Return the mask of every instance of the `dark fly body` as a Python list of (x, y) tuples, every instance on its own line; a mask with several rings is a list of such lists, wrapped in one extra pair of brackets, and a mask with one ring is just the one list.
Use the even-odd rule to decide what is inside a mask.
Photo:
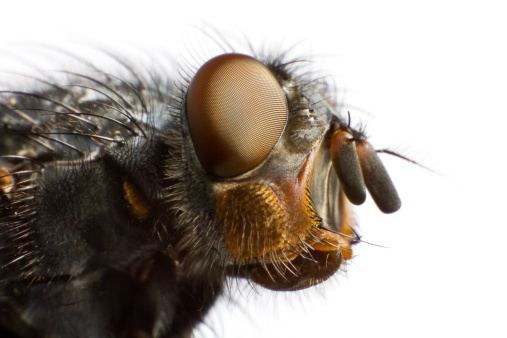
[(245, 278), (268, 289), (285, 291), (303, 289), (325, 281), (353, 257), (352, 246), (358, 242), (351, 206), (364, 203), (367, 190), (383, 213), (396, 212), (402, 203), (377, 153), (361, 132), (350, 127), (349, 116), (341, 115), (326, 86), (300, 70), (298, 62), (283, 57), (253, 57), (231, 51), (211, 58), (178, 80), (119, 58), (113, 58), (128, 72), (115, 76), (86, 61), (87, 72), (65, 72), (60, 77), (33, 78), (37, 89), (4, 88), (0, 95), (0, 334), (19, 337), (186, 337), (203, 318), (224, 289), (226, 277)]

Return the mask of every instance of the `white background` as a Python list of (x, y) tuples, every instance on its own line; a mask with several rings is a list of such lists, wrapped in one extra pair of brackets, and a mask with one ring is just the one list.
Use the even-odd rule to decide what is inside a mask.
[(348, 269), (320, 287), (297, 293), (272, 293), (240, 284), (240, 293), (233, 282), (233, 299), (220, 303), (196, 333), (196, 337), (464, 337), (507, 337), (506, 216), (506, 143), (504, 135), (507, 110), (507, 12), (500, 1), (303, 1), (263, 1), (228, 1), (129, 2), (85, 1), (81, 2), (27, 1), (1, 6), (0, 47), (4, 52), (20, 41), (100, 41), (107, 44), (133, 45), (155, 51), (163, 48), (177, 59), (185, 44), (193, 46), (200, 43), (193, 39), (195, 30), (206, 23), (228, 35), (230, 31), (241, 30), (256, 47), (264, 43), (267, 48), (286, 48), (296, 43), (303, 56), (312, 55), (318, 69), (327, 69), (340, 89), (338, 95), (349, 108), (355, 121), (366, 123), (371, 142), (378, 148), (392, 148), (433, 169), (433, 173), (388, 156), (382, 157), (404, 201), (400, 212), (383, 216), (370, 201), (356, 210), (364, 241), (390, 247), (384, 248), (363, 243), (355, 249), (358, 255)]

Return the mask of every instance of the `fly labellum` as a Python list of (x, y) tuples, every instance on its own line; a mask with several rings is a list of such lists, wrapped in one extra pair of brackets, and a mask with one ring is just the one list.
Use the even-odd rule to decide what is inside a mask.
[(338, 113), (335, 105), (327, 99), (326, 85), (304, 78), (293, 63), (277, 58), (265, 59), (232, 52), (213, 57), (175, 87), (174, 79), (151, 75), (121, 59), (117, 60), (128, 72), (127, 77), (108, 74), (85, 62), (94, 71), (89, 74), (67, 72), (63, 83), (35, 78), (43, 84), (40, 89), (28, 91), (12, 89), (0, 91), (0, 333), (17, 337), (62, 337), (71, 336), (110, 337), (185, 337), (201, 321), (224, 289), (226, 277), (245, 278), (269, 289), (285, 291), (307, 288), (326, 280), (353, 256), (352, 247), (358, 241), (351, 206), (364, 203), (367, 190), (383, 213), (396, 212), (401, 204), (395, 187), (371, 144)]

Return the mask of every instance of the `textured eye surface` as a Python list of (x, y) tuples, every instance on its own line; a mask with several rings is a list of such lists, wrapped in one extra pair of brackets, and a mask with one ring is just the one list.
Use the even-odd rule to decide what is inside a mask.
[(223, 54), (210, 60), (199, 69), (189, 86), (186, 102), (188, 122), (191, 135), (197, 155), (204, 169), (213, 175), (220, 177), (230, 177), (239, 175), (257, 166), (271, 151), (279, 139), (286, 125), (288, 111), (286, 97), (276, 78), (266, 66), (252, 57), (240, 54)]

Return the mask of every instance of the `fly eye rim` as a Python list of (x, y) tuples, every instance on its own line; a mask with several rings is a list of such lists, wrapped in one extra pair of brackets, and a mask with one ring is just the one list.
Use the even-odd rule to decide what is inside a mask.
[(229, 53), (212, 58), (199, 68), (188, 86), (185, 98), (185, 110), (187, 123), (195, 153), (202, 167), (208, 174), (218, 178), (229, 178), (241, 175), (260, 165), (269, 155), (279, 141), (288, 123), (289, 107), (288, 99), (279, 81), (266, 65), (252, 57), (243, 54)]

